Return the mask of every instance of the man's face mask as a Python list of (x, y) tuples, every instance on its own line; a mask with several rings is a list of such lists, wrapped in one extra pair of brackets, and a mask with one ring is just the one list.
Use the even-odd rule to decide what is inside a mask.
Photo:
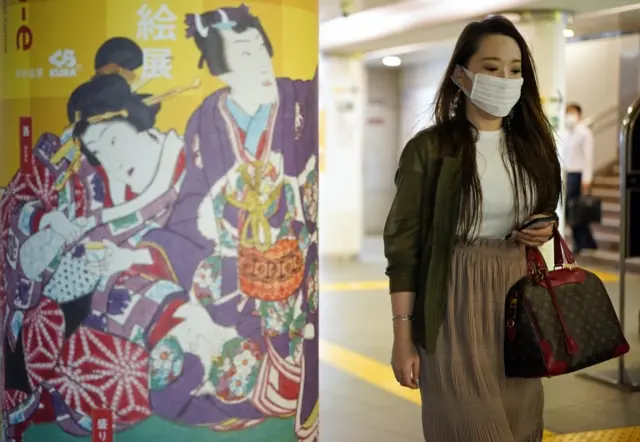
[(571, 112), (566, 114), (565, 121), (565, 125), (569, 128), (571, 129), (575, 127), (579, 120), (579, 118), (577, 114), (573, 112)]

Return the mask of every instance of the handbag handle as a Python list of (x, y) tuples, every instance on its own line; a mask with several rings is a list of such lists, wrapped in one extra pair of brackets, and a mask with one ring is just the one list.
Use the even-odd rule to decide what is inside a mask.
[(555, 225), (553, 228), (554, 254), (554, 269), (565, 268), (572, 270), (577, 268), (574, 255), (572, 253), (566, 242)]
[[(554, 270), (563, 268), (573, 270), (577, 268), (575, 258), (566, 242), (555, 226), (554, 225), (552, 237), (554, 244)], [(530, 264), (529, 267), (529, 272), (532, 277), (535, 273), (544, 274), (549, 270), (543, 256), (537, 248), (532, 248), (528, 247), (527, 259)]]

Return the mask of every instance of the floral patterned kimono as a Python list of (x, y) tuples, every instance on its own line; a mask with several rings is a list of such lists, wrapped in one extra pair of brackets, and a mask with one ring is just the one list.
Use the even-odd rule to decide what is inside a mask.
[[(154, 412), (187, 425), (208, 425), (216, 431), (238, 430), (256, 425), (270, 417), (294, 418), (297, 437), (301, 441), (317, 440), (317, 314), (318, 304), (316, 224), (317, 208), (317, 170), (315, 152), (317, 141), (315, 81), (295, 81), (280, 78), (278, 82), (280, 103), (261, 107), (255, 115), (246, 115), (232, 100), (227, 89), (220, 90), (208, 98), (191, 118), (186, 135), (188, 152), (186, 188), (196, 189), (206, 183), (211, 185), (209, 194), (183, 204), (191, 204), (179, 215), (186, 237), (192, 240), (185, 250), (173, 245), (165, 229), (172, 230), (172, 219), (164, 229), (149, 232), (146, 240), (163, 247), (174, 264), (174, 270), (183, 286), (191, 286), (190, 303), (204, 306), (207, 313), (198, 326), (182, 331), (178, 325), (159, 342), (166, 351), (167, 366), (179, 374), (173, 381), (154, 388), (151, 395)], [(207, 254), (195, 244), (210, 244)]]
[[(4, 405), (10, 425), (9, 434), (17, 441), (28, 424), (55, 421), (67, 432), (78, 435), (91, 432), (91, 411), (96, 408), (112, 409), (117, 429), (126, 428), (151, 414), (149, 399), (149, 371), (155, 362), (147, 347), (147, 335), (162, 310), (184, 295), (161, 250), (142, 244), (143, 236), (151, 230), (163, 226), (170, 214), (184, 177), (185, 158), (181, 139), (174, 133), (169, 133), (164, 143), (178, 143), (181, 151), (174, 173), (173, 186), (160, 197), (135, 212), (106, 224), (101, 221), (104, 211), (113, 207), (107, 177), (101, 168), (94, 168), (85, 163), (56, 192), (51, 190), (64, 177), (68, 161), (53, 165), (49, 160), (60, 146), (59, 140), (51, 134), (42, 137), (36, 146), (34, 155), (47, 169), (37, 166), (36, 171), (48, 177), (45, 188), (33, 197), (23, 198), (15, 190), (3, 197), (5, 207), (0, 213), (8, 234), (3, 282), (5, 313), (5, 331), (11, 352), (7, 355), (7, 366), (17, 374), (10, 375)], [(105, 238), (123, 248), (147, 247), (153, 259), (150, 266), (136, 266), (122, 273), (105, 278), (86, 269), (87, 259), (100, 259), (103, 252), (100, 246)], [(82, 238), (74, 245), (66, 247), (50, 229), (38, 230), (39, 220), (49, 210), (60, 210), (71, 221), (87, 220)], [(19, 382), (21, 368), (25, 373), (26, 382)], [(126, 199), (131, 200), (138, 196), (128, 191)]]

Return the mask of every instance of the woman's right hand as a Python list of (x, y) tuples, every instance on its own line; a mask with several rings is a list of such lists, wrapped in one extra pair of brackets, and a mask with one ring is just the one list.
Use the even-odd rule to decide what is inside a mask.
[(396, 338), (393, 343), (391, 363), (396, 379), (402, 386), (413, 389), (418, 389), (419, 385), (420, 361), (419, 355), (416, 347), (414, 343), (411, 339), (402, 339)]
[(72, 244), (79, 239), (82, 234), (82, 228), (69, 220), (65, 215), (57, 211), (52, 211), (43, 216), (40, 224), (40, 228), (49, 227), (56, 233), (62, 237), (67, 245)]

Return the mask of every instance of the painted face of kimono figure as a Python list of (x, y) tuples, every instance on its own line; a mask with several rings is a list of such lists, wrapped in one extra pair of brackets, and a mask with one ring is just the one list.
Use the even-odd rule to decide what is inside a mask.
[(224, 29), (220, 30), (224, 45), (224, 51), (228, 72), (218, 76), (233, 89), (242, 90), (243, 95), (251, 96), (260, 104), (267, 104), (276, 102), (278, 98), (278, 90), (272, 61), (263, 37), (256, 28), (251, 27), (241, 32), (237, 32), (231, 29)]
[(131, 188), (132, 192), (141, 193), (149, 186), (156, 174), (162, 150), (159, 138), (151, 131), (138, 132), (128, 121), (116, 120), (91, 125), (82, 136), (82, 140), (89, 155), (95, 158), (104, 169), (110, 181), (116, 181)]

